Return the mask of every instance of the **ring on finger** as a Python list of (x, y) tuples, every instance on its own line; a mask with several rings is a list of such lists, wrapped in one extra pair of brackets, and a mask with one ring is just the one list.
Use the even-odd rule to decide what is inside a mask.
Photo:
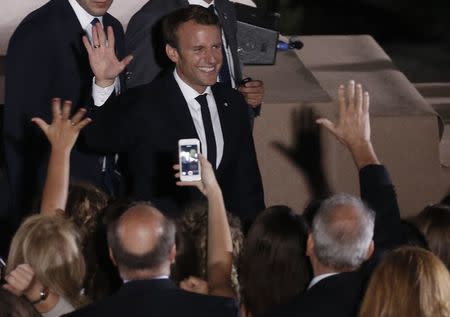
[(93, 47), (95, 49), (101, 47), (101, 45), (99, 44), (94, 44)]

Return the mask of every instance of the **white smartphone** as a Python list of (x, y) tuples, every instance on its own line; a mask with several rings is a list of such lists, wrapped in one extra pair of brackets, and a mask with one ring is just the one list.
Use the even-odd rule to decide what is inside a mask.
[(201, 180), (201, 169), (199, 157), (200, 149), (200, 141), (197, 139), (181, 139), (178, 141), (179, 151), (180, 179), (182, 181), (196, 181)]

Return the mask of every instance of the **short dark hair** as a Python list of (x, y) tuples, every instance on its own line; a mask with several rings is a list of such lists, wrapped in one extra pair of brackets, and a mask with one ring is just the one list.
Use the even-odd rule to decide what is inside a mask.
[(178, 39), (176, 33), (181, 24), (185, 23), (191, 20), (198, 24), (205, 25), (211, 25), (216, 26), (220, 28), (220, 23), (216, 15), (208, 9), (201, 6), (195, 5), (190, 5), (190, 6), (176, 10), (166, 16), (163, 21), (162, 27), (164, 38), (165, 43), (177, 49), (178, 43)]
[[(161, 225), (162, 233), (151, 250), (143, 254), (138, 255), (130, 252), (124, 247), (117, 233), (118, 225), (120, 221), (120, 216), (109, 224), (108, 229), (108, 244), (112, 251), (116, 263), (119, 266), (129, 270), (138, 270), (149, 269), (149, 270), (158, 268), (166, 261), (172, 247), (175, 243), (175, 234), (176, 230), (175, 225), (172, 220), (171, 220), (164, 216)], [(133, 202), (125, 210), (138, 206), (144, 206), (154, 208), (149, 202)]]

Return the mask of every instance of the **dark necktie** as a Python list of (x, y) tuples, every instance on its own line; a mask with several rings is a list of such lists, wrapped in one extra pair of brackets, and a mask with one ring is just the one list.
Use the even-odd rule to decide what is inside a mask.
[(215, 171), (216, 167), (216, 156), (217, 158), (216, 151), (217, 151), (215, 137), (210, 113), (206, 96), (208, 94), (202, 94), (195, 98), (201, 106), (201, 111), (207, 146), (207, 159), (210, 161)]
[(95, 24), (100, 22), (98, 18), (95, 17), (91, 22), (91, 25), (94, 26), (95, 26)]
[[(227, 86), (231, 88), (232, 87), (231, 80), (231, 76), (228, 63), (227, 56), (224, 45), (224, 43), (222, 43), (222, 50), (223, 62), (221, 68), (219, 72), (219, 81)], [(216, 14), (214, 5), (210, 5), (208, 8), (212, 13)]]

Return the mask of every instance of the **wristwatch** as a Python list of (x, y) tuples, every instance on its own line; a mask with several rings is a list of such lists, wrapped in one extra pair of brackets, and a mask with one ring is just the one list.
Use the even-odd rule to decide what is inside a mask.
[(36, 304), (46, 300), (47, 299), (49, 295), (49, 291), (48, 287), (45, 287), (41, 289), (39, 299), (35, 300), (36, 301), (31, 301), (31, 304), (35, 305)]

